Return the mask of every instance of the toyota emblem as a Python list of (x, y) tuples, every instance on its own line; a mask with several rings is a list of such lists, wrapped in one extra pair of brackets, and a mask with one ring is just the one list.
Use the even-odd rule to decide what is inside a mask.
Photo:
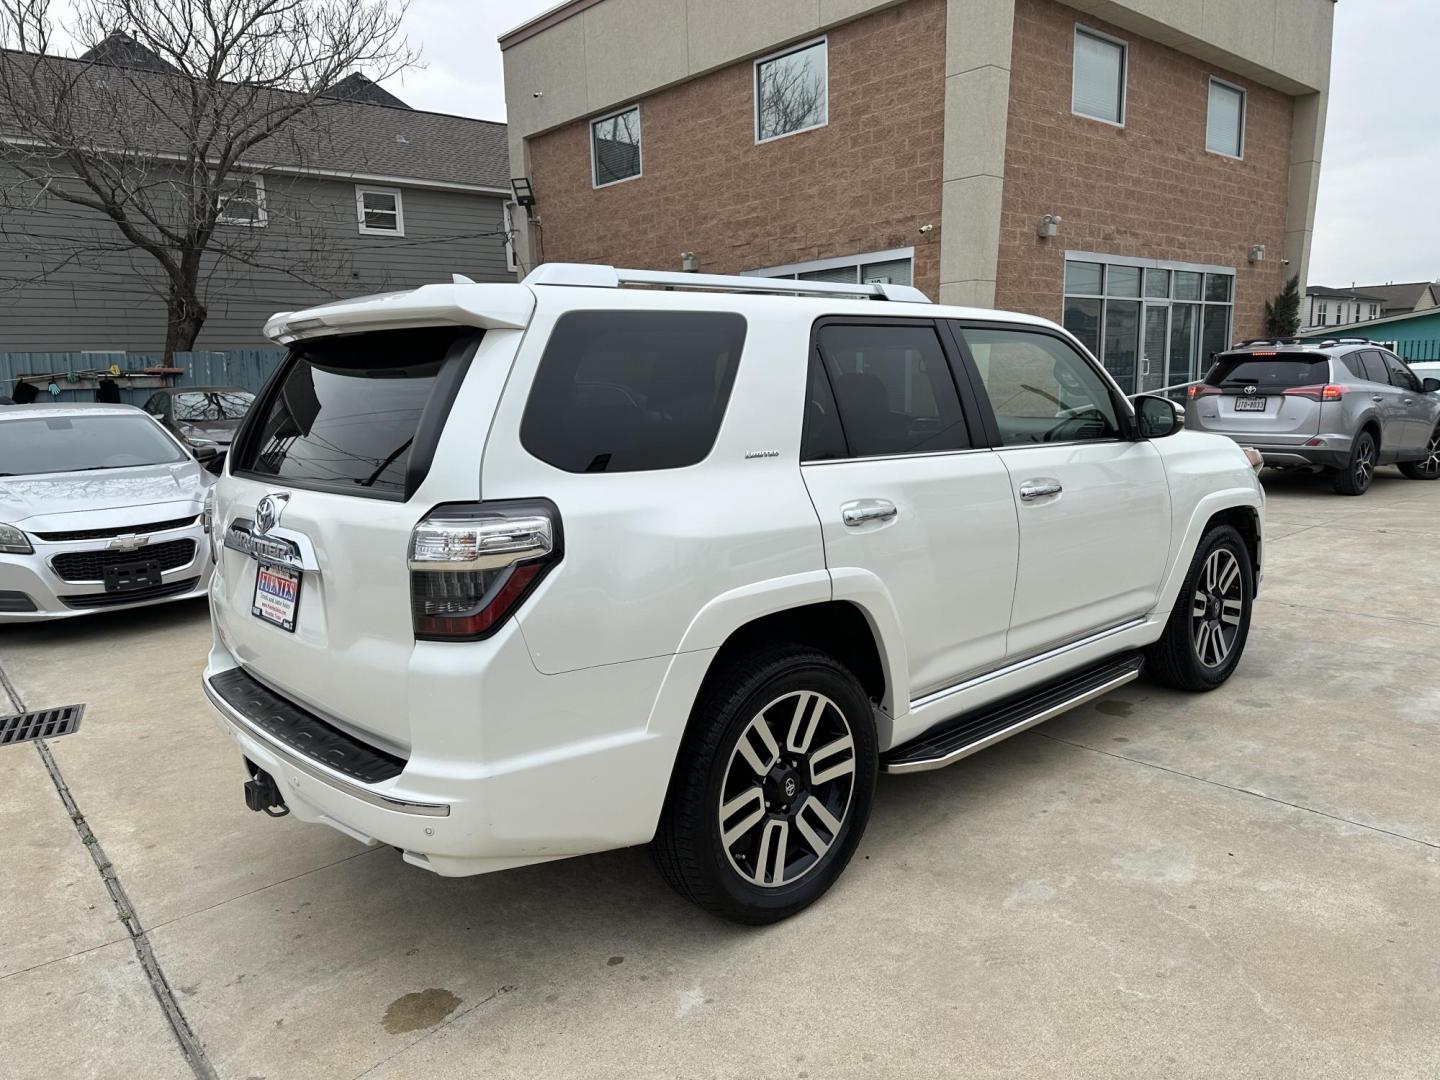
[(1251, 384), (1246, 386), (1244, 390), (1247, 395), (1253, 395), (1257, 393), (1257, 389), (1256, 385)]
[(289, 492), (275, 492), (262, 497), (256, 507), (256, 532), (261, 535), (268, 534), (278, 523), (285, 504), (289, 497)]

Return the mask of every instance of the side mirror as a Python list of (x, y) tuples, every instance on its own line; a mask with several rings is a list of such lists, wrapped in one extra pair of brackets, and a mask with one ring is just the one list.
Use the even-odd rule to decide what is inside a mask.
[(218, 476), (223, 472), (227, 454), (227, 450), (219, 447), (214, 454), (210, 456), (208, 460), (201, 459), (200, 462), (204, 470), (209, 473)]
[(1422, 382), (1422, 391), (1428, 393), (1433, 393), (1440, 390), (1440, 380), (1433, 378), (1425, 378)]
[(190, 448), (197, 461), (204, 465), (216, 459), (222, 452), (217, 443), (197, 441), (190, 444)]
[(1167, 398), (1153, 395), (1143, 395), (1134, 399), (1136, 418), (1140, 436), (1146, 439), (1156, 439), (1171, 436), (1183, 428), (1185, 416), (1183, 408)]

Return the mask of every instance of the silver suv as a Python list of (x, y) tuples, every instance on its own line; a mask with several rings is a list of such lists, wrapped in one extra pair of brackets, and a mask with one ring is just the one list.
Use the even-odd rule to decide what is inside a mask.
[(1202, 383), (1191, 387), (1186, 424), (1192, 429), (1222, 434), (1261, 452), (1266, 466), (1316, 468), (1330, 472), (1336, 492), (1360, 496), (1370, 488), (1376, 465), (1395, 464), (1410, 479), (1435, 480), (1440, 471), (1440, 380), (1419, 377), (1393, 353), (1360, 338), (1318, 341), (1251, 341), (1219, 355)]

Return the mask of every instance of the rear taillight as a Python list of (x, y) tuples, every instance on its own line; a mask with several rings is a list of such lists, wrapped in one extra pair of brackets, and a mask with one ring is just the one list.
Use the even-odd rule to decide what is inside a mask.
[(1188, 396), (1191, 400), (1197, 397), (1216, 395), (1220, 394), (1219, 388), (1208, 385), (1193, 385), (1188, 388)]
[(1314, 385), (1285, 388), (1282, 392), (1283, 396), (1303, 397), (1318, 401), (1338, 401), (1343, 398), (1344, 390), (1343, 386), (1333, 385)]
[(417, 640), (453, 641), (482, 639), (494, 633), (564, 554), (558, 509), (546, 499), (438, 506), (415, 527), (411, 539), (409, 561), (413, 629)]

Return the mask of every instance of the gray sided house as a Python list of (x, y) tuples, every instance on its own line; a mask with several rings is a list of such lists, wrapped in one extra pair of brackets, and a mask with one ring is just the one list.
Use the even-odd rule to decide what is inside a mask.
[[(360, 76), (352, 76), (338, 87), (334, 98), (317, 107), (318, 122), (260, 145), (229, 179), (221, 225), (223, 254), (206, 256), (201, 289), (208, 316), (194, 347), (200, 350), (252, 349), (266, 345), (261, 328), (270, 314), (362, 294), (409, 288), (461, 273), (477, 280), (515, 280), (509, 229), (506, 129), (503, 124), (414, 110)], [(165, 341), (166, 315), (158, 265), (152, 256), (124, 243), (114, 225), (99, 213), (53, 197), (0, 158), (0, 352), (159, 351)], [(168, 158), (161, 134), (146, 148), (148, 181), (163, 189)], [(104, 57), (90, 56), (85, 74), (104, 93)], [(0, 139), (13, 140), (17, 133), (0, 129)]]

